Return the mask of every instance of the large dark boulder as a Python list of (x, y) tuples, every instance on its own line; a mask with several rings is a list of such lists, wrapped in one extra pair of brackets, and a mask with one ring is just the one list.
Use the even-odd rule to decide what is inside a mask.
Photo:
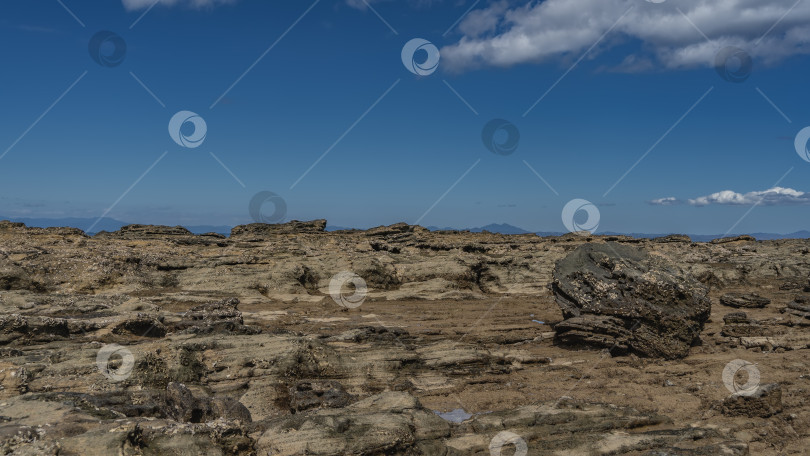
[(552, 290), (565, 319), (555, 326), (557, 344), (566, 345), (600, 347), (609, 349), (612, 355), (634, 353), (641, 356), (673, 359), (685, 357), (690, 347), (699, 342), (699, 335), (710, 314), (711, 304), (706, 287), (670, 261), (660, 256), (652, 256), (642, 249), (611, 242), (602, 244), (587, 244), (580, 247), (558, 262), (553, 273)]

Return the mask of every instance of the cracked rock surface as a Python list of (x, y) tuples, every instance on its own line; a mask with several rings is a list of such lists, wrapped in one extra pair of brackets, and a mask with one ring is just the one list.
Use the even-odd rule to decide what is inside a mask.
[[(525, 447), (528, 455), (784, 455), (803, 455), (810, 446), (810, 357), (810, 258), (809, 240), (756, 241), (747, 236), (700, 244), (678, 235), (648, 241), (621, 236), (578, 236), (546, 237), (428, 230), (405, 223), (362, 231), (324, 232), (325, 221), (236, 227), (231, 236), (191, 234), (183, 228), (135, 225), (91, 237), (71, 228), (41, 229), (0, 221), (0, 449), (4, 455), (107, 455), (312, 455), (489, 455), (499, 447), (504, 455)], [(358, 275), (368, 286), (364, 301), (350, 309), (329, 297), (330, 279), (346, 270)], [(724, 383), (724, 368), (740, 359), (756, 367), (761, 388), (751, 396), (734, 395)], [(446, 421), (437, 414), (460, 410), (458, 422)], [(725, 295), (747, 304), (734, 308), (722, 302)], [(742, 372), (731, 372), (740, 385), (751, 379)]]

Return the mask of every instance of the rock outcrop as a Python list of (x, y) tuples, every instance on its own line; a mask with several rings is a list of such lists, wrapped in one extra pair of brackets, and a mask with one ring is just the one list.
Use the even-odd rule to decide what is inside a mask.
[[(810, 275), (810, 240), (695, 242), (677, 235), (651, 240), (620, 236), (538, 236), (429, 230), (405, 223), (365, 230), (325, 231), (324, 221), (239, 227), (232, 237), (192, 234), (178, 227), (135, 226), (90, 237), (75, 228), (36, 228), (0, 221), (0, 451), (4, 454), (177, 455), (352, 454), (460, 455), (531, 454), (656, 455), (804, 455), (810, 439), (810, 410), (806, 400), (810, 379), (810, 288), (802, 289)], [(760, 396), (729, 399), (723, 369), (734, 359), (757, 367), (765, 387)], [(355, 308), (338, 304), (331, 281), (345, 272), (366, 282), (365, 296)], [(773, 304), (735, 309), (707, 304), (729, 292), (759, 295)]]
[(670, 359), (681, 358), (687, 355), (690, 347), (699, 341), (700, 333), (710, 314), (711, 306), (706, 287), (666, 259), (653, 256), (640, 249), (614, 243), (588, 244), (578, 248), (556, 264), (551, 288), (566, 320), (555, 326), (556, 340), (563, 345), (585, 345), (606, 348), (615, 354), (629, 352), (644, 356)]
[(324, 231), (326, 226), (326, 220), (322, 220), (307, 221), (303, 222), (295, 220), (284, 224), (270, 224), (258, 223), (236, 226), (231, 231), (231, 237), (254, 236), (267, 236), (281, 234), (319, 233)]

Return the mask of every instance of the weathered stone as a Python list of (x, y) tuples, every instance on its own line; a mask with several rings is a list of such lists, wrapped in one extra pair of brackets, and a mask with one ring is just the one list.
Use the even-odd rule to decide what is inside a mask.
[(242, 314), (238, 309), (239, 299), (235, 298), (231, 298), (223, 300), (204, 304), (193, 307), (181, 315), (180, 321), (174, 322), (171, 326), (174, 331), (180, 331), (193, 334), (254, 334), (261, 333), (260, 329), (244, 325)]
[(134, 317), (129, 318), (114, 326), (111, 330), (113, 334), (129, 334), (144, 337), (162, 337), (166, 335), (167, 329), (159, 319), (153, 316), (141, 313), (137, 313)]
[(663, 236), (659, 237), (653, 239), (653, 242), (662, 243), (691, 243), (692, 241), (689, 236), (685, 235), (672, 234), (672, 235)]
[(299, 412), (315, 408), (335, 408), (344, 407), (356, 399), (352, 395), (347, 393), (342, 385), (336, 381), (302, 381), (290, 388), (290, 408), (295, 411)]
[(557, 263), (553, 274), (552, 291), (566, 321), (555, 325), (556, 339), (560, 344), (571, 345), (581, 344), (609, 348), (613, 354), (630, 352), (645, 356), (672, 359), (687, 356), (690, 347), (697, 342), (704, 324), (708, 318), (711, 306), (706, 287), (668, 260), (649, 254), (642, 249), (614, 243), (600, 244), (585, 244)]
[(723, 414), (729, 416), (768, 417), (782, 411), (783, 407), (782, 402), (782, 390), (779, 384), (775, 384), (760, 385), (754, 392), (742, 392), (734, 393), (723, 401), (722, 410)]
[(723, 295), (720, 299), (721, 304), (731, 307), (740, 308), (762, 308), (767, 306), (771, 301), (754, 293), (728, 293)]
[(0, 345), (4, 345), (12, 343), (16, 345), (25, 345), (33, 343), (42, 343), (67, 338), (70, 333), (68, 323), (65, 319), (31, 316), (24, 316), (17, 314), (12, 314), (8, 315), (0, 315)]
[[(432, 232), (410, 224), (335, 232), (260, 228), (231, 238), (192, 234), (170, 228), (143, 227), (89, 237), (74, 229), (39, 229), (0, 222), (0, 265), (10, 265), (6, 290), (0, 285), (0, 338), (8, 344), (0, 349), (0, 454), (272, 454), (273, 444), (291, 454), (313, 453), (338, 454), (489, 455), (493, 437), (507, 430), (525, 439), (529, 454), (745, 455), (751, 453), (800, 455), (807, 446), (806, 355), (810, 342), (807, 295), (797, 296), (793, 303), (722, 316), (732, 309), (719, 307), (702, 332), (702, 343), (687, 360), (639, 359), (635, 356), (610, 359), (592, 348), (574, 351), (563, 341), (625, 353), (681, 354), (687, 344), (668, 310), (678, 309), (693, 326), (695, 309), (680, 305), (687, 299), (658, 285), (668, 266), (637, 273), (629, 265), (593, 266), (602, 275), (592, 280), (605, 313), (582, 311), (563, 320), (548, 291), (555, 263), (584, 244), (602, 245), (609, 239), (674, 263), (673, 282), (692, 274), (709, 286), (758, 294), (780, 304), (791, 300), (778, 286), (789, 281), (805, 284), (810, 273), (807, 253), (810, 240), (742, 241), (719, 245), (673, 237), (656, 241), (616, 235), (547, 237), (454, 231)], [(763, 380), (782, 384), (785, 413), (752, 423), (747, 415), (717, 417), (709, 402), (721, 393), (721, 367), (739, 355), (759, 364)], [(341, 271), (354, 271), (368, 283), (368, 297), (360, 308), (345, 311), (329, 297), (330, 279)], [(437, 422), (434, 411), (461, 407), (472, 416), (460, 423)], [(99, 350), (110, 343), (123, 347), (104, 369), (97, 365)], [(141, 337), (142, 323), (163, 322), (164, 337)], [(109, 375), (128, 364), (127, 350), (135, 363), (117, 379)]]
[(721, 334), (726, 337), (757, 337), (770, 335), (773, 331), (769, 328), (762, 325), (757, 321), (749, 318), (745, 312), (735, 312), (724, 315), (723, 319), (725, 324), (722, 329)]
[(280, 234), (317, 233), (324, 231), (326, 226), (326, 220), (321, 219), (312, 221), (298, 221), (294, 220), (283, 224), (272, 224), (256, 223), (236, 226), (231, 231), (231, 237), (256, 236), (264, 236)]
[(195, 397), (191, 391), (182, 383), (170, 382), (167, 387), (165, 400), (166, 408), (166, 415), (180, 422), (189, 423), (203, 423), (222, 418), (230, 420), (235, 420), (247, 423), (252, 422), (250, 412), (240, 402), (228, 397), (223, 398)]
[(174, 227), (158, 225), (145, 225), (134, 224), (121, 227), (118, 231), (112, 232), (100, 232), (95, 236), (104, 237), (116, 237), (126, 239), (139, 239), (160, 238), (176, 236), (194, 236), (189, 230), (181, 226), (174, 226)]
[(450, 435), (450, 425), (430, 411), (423, 408), (417, 399), (406, 393), (390, 392), (370, 397), (341, 409), (321, 409), (313, 414), (298, 414), (271, 422), (257, 444), (259, 452), (281, 455), (309, 454), (316, 455), (371, 454), (423, 454), (412, 452), (415, 447)]
[(715, 239), (711, 241), (711, 244), (724, 244), (742, 242), (756, 242), (756, 238), (752, 236), (746, 235), (739, 235), (741, 236), (726, 237)]

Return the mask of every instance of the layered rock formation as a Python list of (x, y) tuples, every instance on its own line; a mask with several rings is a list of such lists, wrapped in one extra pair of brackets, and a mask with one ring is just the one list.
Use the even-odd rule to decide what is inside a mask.
[[(758, 242), (746, 238), (695, 244), (681, 235), (646, 241), (627, 237), (503, 235), (489, 233), (435, 232), (404, 224), (359, 231), (325, 232), (323, 221), (236, 227), (231, 236), (191, 234), (179, 227), (134, 226), (90, 237), (75, 229), (41, 229), (0, 222), (0, 448), (6, 454), (234, 454), (400, 454), (481, 455), (525, 449), (530, 455), (597, 454), (801, 454), (810, 444), (808, 301), (808, 240)], [(762, 376), (763, 395), (739, 399), (724, 385), (723, 368), (734, 359), (750, 360)], [(329, 295), (331, 278), (346, 270), (363, 279), (369, 291), (355, 308), (338, 305)], [(726, 293), (755, 294), (771, 301), (764, 307), (747, 307), (743, 313), (718, 303)], [(461, 409), (468, 420), (447, 422), (436, 413)], [(566, 292), (559, 306), (550, 289)]]
[(554, 273), (552, 288), (565, 320), (555, 326), (558, 342), (565, 344), (582, 344), (601, 347), (617, 353), (631, 352), (644, 356), (672, 359), (687, 356), (690, 347), (698, 341), (704, 324), (709, 318), (711, 307), (707, 287), (664, 258), (653, 256), (638, 248), (610, 242), (603, 244), (590, 244), (582, 246), (557, 263)]

